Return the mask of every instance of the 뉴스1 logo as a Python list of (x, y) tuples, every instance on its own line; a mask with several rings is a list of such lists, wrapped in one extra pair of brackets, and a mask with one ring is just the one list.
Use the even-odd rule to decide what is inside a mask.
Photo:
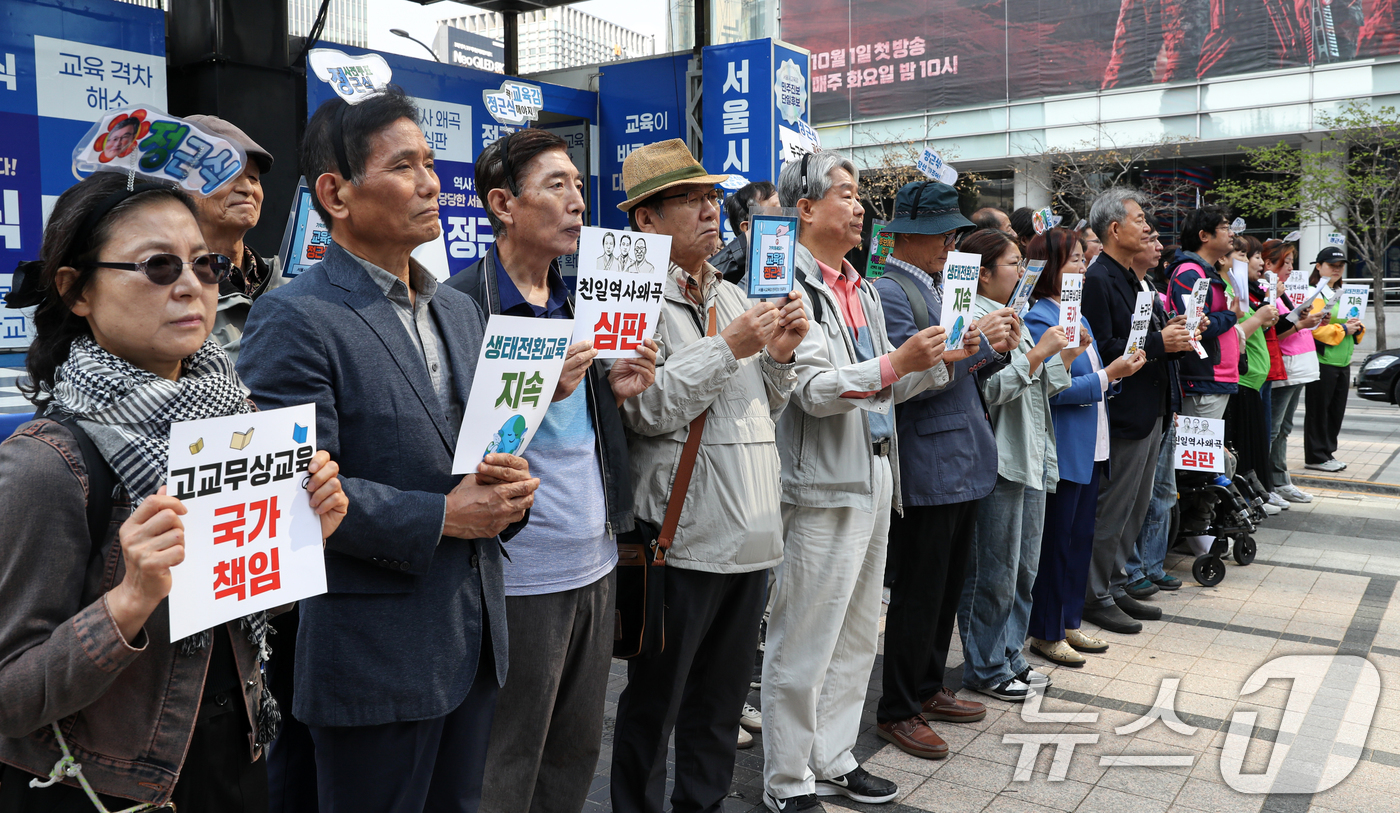
[(499, 90), (483, 90), (483, 100), (490, 115), (498, 122), (509, 125), (522, 125), (529, 121), (535, 121), (543, 107), (542, 94), (540, 87), (511, 80), (506, 80)]

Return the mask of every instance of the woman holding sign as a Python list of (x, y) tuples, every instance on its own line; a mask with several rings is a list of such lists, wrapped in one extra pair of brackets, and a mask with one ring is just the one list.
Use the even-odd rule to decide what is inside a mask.
[[(1265, 496), (1272, 494), (1272, 483), (1268, 470), (1268, 431), (1269, 423), (1266, 385), (1271, 366), (1267, 337), (1279, 319), (1279, 312), (1264, 296), (1258, 284), (1264, 265), (1260, 243), (1252, 237), (1236, 235), (1233, 239), (1233, 251), (1221, 261), (1234, 272), (1222, 274), (1228, 277), (1227, 287), (1240, 331), (1244, 336), (1245, 361), (1240, 370), (1237, 392), (1231, 394), (1225, 414), (1226, 439), (1237, 455), (1236, 474), (1247, 475), (1252, 471)], [(1288, 504), (1280, 498), (1271, 498), (1263, 508), (1268, 515), (1276, 515)], [(1240, 276), (1245, 279), (1244, 291), (1236, 290), (1235, 286)], [(1244, 274), (1239, 273), (1240, 266), (1244, 266)]]
[[(125, 174), (98, 172), (60, 196), (46, 228), (39, 261), (28, 265), (7, 302), (12, 307), (37, 307), (25, 391), (41, 415), (0, 445), (0, 484), (8, 496), (0, 519), (0, 689), (0, 811), (76, 811), (93, 809), (93, 799), (116, 811), (140, 803), (200, 811), (262, 811), (269, 804), (262, 750), (276, 735), (281, 717), (259, 674), (269, 653), (264, 612), (171, 643), (168, 603), (173, 568), (185, 559), (184, 505), (164, 490), (169, 434), (173, 422), (252, 412), (244, 390), (222, 349), (210, 340), (220, 283), (230, 270), (229, 258), (208, 252), (188, 196), (171, 186), (128, 182)], [(325, 538), (334, 532), (348, 509), (335, 464), (321, 451), (310, 460), (307, 486)]]
[(1337, 246), (1328, 246), (1318, 254), (1308, 285), (1315, 286), (1324, 278), (1329, 281), (1330, 297), (1325, 304), (1320, 297), (1313, 305), (1312, 312), (1323, 314), (1323, 323), (1312, 331), (1318, 350), (1319, 380), (1308, 384), (1305, 393), (1305, 416), (1304, 439), (1306, 468), (1335, 473), (1345, 469), (1346, 464), (1332, 457), (1338, 447), (1338, 437), (1344, 416), (1350, 381), (1350, 365), (1356, 344), (1364, 335), (1366, 329), (1358, 317), (1348, 317), (1341, 312), (1343, 298), (1341, 292), (1346, 269), (1345, 253)]
[[(1049, 398), (1056, 445), (1058, 484), (1045, 497), (1043, 532), (1028, 630), (1031, 649), (1053, 663), (1077, 668), (1086, 662), (1082, 654), (1107, 651), (1107, 641), (1081, 633), (1080, 627), (1093, 540), (1100, 475), (1109, 453), (1109, 428), (1106, 400), (1120, 388), (1119, 381), (1137, 372), (1147, 360), (1143, 349), (1130, 347), (1131, 354), (1111, 360), (1106, 367), (1086, 321), (1080, 320), (1080, 352), (1069, 357), (1071, 385)], [(1085, 272), (1084, 240), (1080, 235), (1058, 226), (1031, 240), (1027, 256), (1048, 262), (1033, 294), (1035, 302), (1026, 316), (1026, 326), (1034, 341), (1042, 340), (1061, 322), (1061, 275)], [(1151, 315), (1151, 294), (1143, 292), (1147, 314), (1141, 328), (1144, 334)]]
[[(1009, 702), (1024, 702), (1031, 684), (1048, 684), (1046, 676), (1032, 670), (1022, 653), (1031, 610), (1032, 590), (1038, 569), (1046, 495), (1057, 483), (1056, 437), (1048, 399), (1071, 384), (1067, 367), (1085, 348), (1069, 349), (1064, 329), (1056, 322), (1034, 344), (1025, 330), (1007, 366), (985, 378), (980, 384), (997, 443), (997, 478), (991, 494), (979, 502), (974, 542), (969, 553), (958, 621), (965, 657), (963, 686)], [(979, 318), (1003, 307), (1015, 291), (1024, 266), (1018, 246), (1001, 231), (981, 230), (968, 237), (960, 247), (962, 252), (979, 256), (981, 264), (974, 315)]]
[[(1292, 484), (1287, 465), (1287, 443), (1293, 429), (1296, 408), (1305, 386), (1320, 378), (1318, 359), (1312, 331), (1321, 321), (1320, 314), (1300, 314), (1297, 322), (1287, 327), (1280, 325), (1276, 326), (1285, 379), (1274, 383), (1271, 390), (1270, 466), (1277, 493), (1290, 503), (1310, 503), (1313, 498)], [(1302, 302), (1293, 300), (1285, 289), (1294, 270), (1297, 245), (1272, 238), (1263, 244), (1261, 252), (1267, 272), (1277, 275), (1278, 289), (1270, 294), (1280, 313), (1291, 319), (1291, 312)]]

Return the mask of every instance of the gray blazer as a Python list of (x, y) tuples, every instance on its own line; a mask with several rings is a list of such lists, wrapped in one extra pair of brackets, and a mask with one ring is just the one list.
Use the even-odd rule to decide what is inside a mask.
[[(455, 443), (422, 359), (389, 301), (357, 260), (333, 243), (322, 262), (290, 283), (256, 299), (248, 318), (237, 369), (260, 409), (316, 403), (318, 446), (337, 460), (351, 510), (328, 544), (326, 554), (328, 593), (302, 602), (295, 662), (295, 717), (318, 726), (370, 725), (441, 717), (461, 704), (473, 683), (486, 616), (500, 684), (506, 676), (507, 644), (500, 538), (464, 540), (441, 536), (447, 494), (462, 478), (450, 474)], [(481, 312), (470, 296), (440, 285), (429, 306), (443, 339), (460, 403), (466, 404), (486, 324)]]

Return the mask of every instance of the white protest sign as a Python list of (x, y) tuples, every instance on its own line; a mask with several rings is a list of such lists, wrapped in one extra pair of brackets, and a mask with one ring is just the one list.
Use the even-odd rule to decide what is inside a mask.
[(1037, 234), (1043, 234), (1050, 229), (1058, 226), (1062, 220), (1061, 216), (1054, 215), (1050, 207), (1045, 207), (1033, 213), (1032, 218), (1032, 224), (1034, 229)]
[(592, 341), (599, 358), (639, 358), (638, 347), (654, 333), (661, 309), (665, 279), (669, 268), (670, 236), (584, 226), (581, 233), (576, 292), (573, 342)]
[(97, 171), (130, 172), (145, 179), (174, 184), (197, 196), (207, 196), (241, 174), (247, 163), (246, 154), (240, 145), (180, 118), (168, 115), (151, 105), (106, 112), (83, 137), (73, 151), (73, 168), (77, 174)]
[(1185, 326), (1189, 333), (1191, 345), (1201, 359), (1208, 358), (1208, 353), (1197, 337), (1196, 332), (1204, 316), (1206, 304), (1210, 288), (1210, 279), (1203, 276), (1194, 283), (1190, 299), (1187, 303), (1188, 311)]
[(1129, 336), (1122, 358), (1128, 358), (1134, 355), (1139, 349), (1145, 349), (1145, 338), (1151, 321), (1154, 293), (1147, 291), (1139, 291), (1136, 296), (1134, 311), (1131, 322)]
[(950, 185), (954, 184), (958, 177), (957, 171), (945, 163), (941, 156), (936, 151), (926, 147), (916, 163), (916, 168), (931, 179)]
[(1023, 316), (1029, 305), (1029, 300), (1034, 288), (1046, 265), (1046, 260), (1032, 260), (1027, 262), (1027, 268), (1007, 306), (1019, 316)]
[(566, 357), (575, 320), (492, 315), (488, 322), (456, 446), (452, 474), (473, 473), (486, 454), (499, 452), (519, 455), (528, 445), (551, 403)]
[(1301, 239), (1301, 231), (1295, 230), (1289, 233), (1283, 238), (1283, 242), (1289, 243), (1296, 242)]
[(351, 104), (357, 104), (387, 86), (392, 79), (392, 71), (382, 56), (373, 53), (360, 56), (353, 56), (334, 49), (311, 49), (307, 55), (308, 67), (315, 76), (325, 82), (340, 96)]
[(1233, 233), (1238, 234), (1242, 233), (1246, 228), (1246, 221), (1241, 217), (1236, 217), (1231, 223), (1229, 228)]
[(1271, 271), (1264, 271), (1264, 278), (1266, 290), (1267, 301), (1271, 303), (1278, 298), (1278, 277), (1276, 273)]
[(1358, 285), (1344, 285), (1341, 292), (1342, 299), (1338, 314), (1343, 319), (1362, 318), (1366, 308), (1370, 291), (1370, 286), (1363, 284)]
[(316, 446), (316, 415), (314, 403), (260, 412), (174, 423), (170, 431), (167, 477), (168, 493), (182, 500), (188, 512), (184, 515), (185, 559), (172, 569), (169, 613), (172, 642), (228, 621), (327, 591), (321, 527), (303, 487)]
[(1299, 303), (1301, 298), (1307, 294), (1309, 273), (1303, 269), (1296, 269), (1290, 273), (1288, 278), (1285, 282), (1285, 292), (1292, 302)]
[(1063, 328), (1070, 347), (1078, 346), (1081, 312), (1082, 288), (1085, 274), (1076, 273), (1066, 273), (1061, 276), (1060, 310), (1060, 319), (1059, 324)]
[(1179, 470), (1223, 473), (1225, 469), (1224, 420), (1176, 415), (1175, 469)]
[(1327, 280), (1323, 279), (1302, 297), (1299, 303), (1290, 314), (1290, 320), (1295, 321), (1302, 315), (1312, 310), (1316, 299), (1321, 298), (1325, 303), (1329, 300), (1330, 286)]
[(1231, 286), (1235, 296), (1239, 298), (1240, 302), (1247, 307), (1249, 303), (1248, 282), (1248, 262), (1244, 260), (1234, 259), (1229, 272)]
[(942, 308), (939, 324), (946, 328), (945, 349), (957, 350), (963, 347), (967, 325), (973, 320), (973, 306), (976, 296), (981, 266), (981, 255), (958, 252), (950, 252), (945, 264), (942, 294)]
[(1329, 232), (1326, 237), (1326, 243), (1328, 246), (1343, 247), (1345, 246), (1345, 238), (1340, 232)]

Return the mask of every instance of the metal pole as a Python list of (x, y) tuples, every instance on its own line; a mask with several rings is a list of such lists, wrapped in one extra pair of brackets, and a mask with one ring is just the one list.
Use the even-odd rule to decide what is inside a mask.
[(519, 76), (519, 44), (518, 11), (502, 11), (503, 22), (504, 62), (503, 72), (509, 76)]

